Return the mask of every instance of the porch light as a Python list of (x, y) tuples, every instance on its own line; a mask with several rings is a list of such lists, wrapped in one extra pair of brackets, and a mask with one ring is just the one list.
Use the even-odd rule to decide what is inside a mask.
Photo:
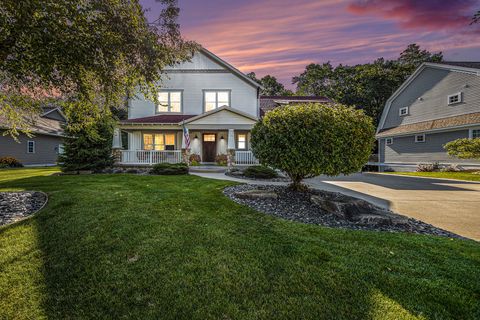
[(222, 140), (224, 140), (224, 136), (223, 135), (219, 138)]
[(198, 135), (196, 133), (194, 139), (198, 139)]

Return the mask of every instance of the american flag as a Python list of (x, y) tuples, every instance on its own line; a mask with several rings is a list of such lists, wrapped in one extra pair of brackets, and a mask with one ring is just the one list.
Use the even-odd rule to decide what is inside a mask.
[(183, 123), (183, 129), (184, 141), (185, 145), (184, 148), (186, 149), (190, 149), (190, 140), (188, 128), (187, 129)]

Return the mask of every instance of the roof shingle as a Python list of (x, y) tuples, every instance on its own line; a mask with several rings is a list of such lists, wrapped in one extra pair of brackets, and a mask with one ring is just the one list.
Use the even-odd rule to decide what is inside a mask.
[(130, 119), (122, 121), (122, 123), (155, 123), (174, 124), (179, 123), (184, 120), (186, 120), (195, 116), (196, 115), (156, 115), (154, 116), (146, 117)]

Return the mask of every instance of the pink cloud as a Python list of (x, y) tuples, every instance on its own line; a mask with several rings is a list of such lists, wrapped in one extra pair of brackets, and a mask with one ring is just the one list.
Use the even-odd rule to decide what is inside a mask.
[(479, 6), (477, 0), (395, 0), (365, 0), (361, 1), (356, 1), (348, 5), (347, 9), (352, 13), (361, 15), (364, 14), (370, 14), (383, 17), (384, 18), (397, 20), (402, 28), (409, 29), (421, 29), (434, 31), (438, 30), (467, 29), (475, 10), (475, 5)]

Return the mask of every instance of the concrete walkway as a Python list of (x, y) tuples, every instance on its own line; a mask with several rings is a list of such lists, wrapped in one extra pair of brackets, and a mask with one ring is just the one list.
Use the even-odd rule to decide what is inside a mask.
[[(365, 173), (338, 177), (331, 177), (321, 176), (306, 180), (307, 184), (313, 188), (342, 193), (365, 200), (398, 213), (415, 218), (455, 233), (480, 241), (480, 183), (476, 182), (448, 180), (444, 179), (422, 178)], [(274, 183), (241, 179), (229, 177), (221, 173), (194, 173), (200, 176), (216, 179), (236, 181), (243, 183), (284, 185), (286, 183), (278, 182)]]

